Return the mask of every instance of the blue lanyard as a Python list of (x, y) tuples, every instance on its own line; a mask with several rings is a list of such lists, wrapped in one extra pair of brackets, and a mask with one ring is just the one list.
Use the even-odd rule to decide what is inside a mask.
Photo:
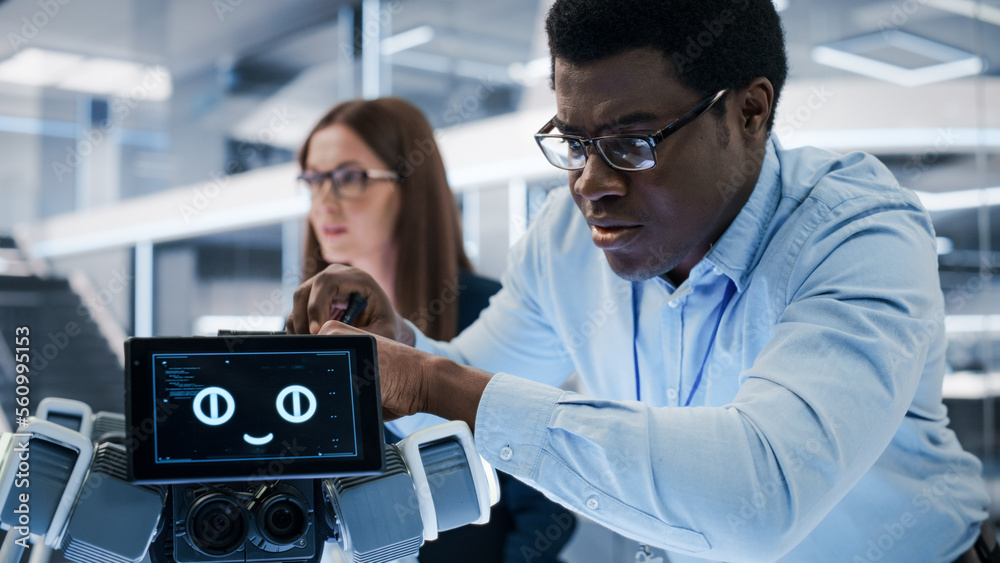
[[(735, 284), (727, 278), (725, 294), (722, 300), (720, 310), (715, 323), (706, 353), (694, 383), (684, 404), (685, 408), (690, 405), (702, 379), (705, 367), (714, 347), (721, 321), (736, 290)], [(636, 298), (636, 292), (633, 288), (632, 299), (634, 320), (633, 339), (633, 354), (635, 370), (635, 379), (637, 400), (641, 401), (639, 366), (637, 344), (637, 339), (639, 327), (639, 313)]]

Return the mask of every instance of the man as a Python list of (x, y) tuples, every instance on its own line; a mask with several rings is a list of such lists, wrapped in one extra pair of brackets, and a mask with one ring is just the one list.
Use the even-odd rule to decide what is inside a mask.
[[(669, 549), (671, 561), (927, 561), (979, 560), (974, 546), (993, 542), (979, 538), (988, 503), (979, 461), (963, 450), (948, 427), (940, 392), (944, 365), (943, 305), (930, 220), (913, 194), (901, 188), (877, 159), (861, 154), (842, 156), (815, 149), (785, 151), (769, 132), (787, 69), (780, 21), (769, 1), (556, 0), (547, 20), (558, 114), (535, 136), (550, 162), (569, 171), (569, 191), (555, 195), (511, 255), (502, 289), (478, 322), (449, 344), (431, 342), (394, 314), (367, 276), (336, 265), (299, 288), (288, 330), (348, 335), (356, 330), (328, 320), (331, 303), (360, 290), (372, 303), (359, 324), (418, 349), (380, 338), (379, 357), (384, 408), (391, 417), (424, 411), (471, 424), (481, 454), (498, 469), (514, 475), (595, 521), (643, 543)], [(553, 388), (574, 368), (581, 375), (588, 397)]]

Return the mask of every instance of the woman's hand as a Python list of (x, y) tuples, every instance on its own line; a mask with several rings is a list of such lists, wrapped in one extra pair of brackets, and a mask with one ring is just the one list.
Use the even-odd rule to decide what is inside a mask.
[(285, 330), (291, 334), (318, 334), (325, 323), (331, 320), (338, 320), (346, 308), (350, 294), (356, 292), (366, 299), (367, 305), (357, 318), (354, 325), (372, 333), (412, 345), (414, 338), (413, 333), (393, 308), (388, 297), (373, 278), (362, 270), (335, 263), (303, 283), (295, 291), (292, 311), (287, 320)]

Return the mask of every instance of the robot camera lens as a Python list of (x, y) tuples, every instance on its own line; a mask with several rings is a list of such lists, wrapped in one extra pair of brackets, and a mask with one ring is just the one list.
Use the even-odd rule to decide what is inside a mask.
[(207, 555), (218, 556), (229, 554), (239, 549), (247, 538), (248, 526), (242, 507), (233, 500), (223, 496), (212, 496), (197, 500), (192, 506), (187, 519), (187, 537), (194, 548)]
[(264, 505), (262, 512), (261, 534), (271, 543), (279, 545), (289, 545), (299, 540), (307, 531), (309, 523), (307, 511), (297, 499), (287, 497), (272, 499)]

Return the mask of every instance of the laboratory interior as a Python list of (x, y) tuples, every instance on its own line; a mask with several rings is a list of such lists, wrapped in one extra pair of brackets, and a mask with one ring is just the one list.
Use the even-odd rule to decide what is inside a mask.
[[(216, 336), (221, 331), (281, 332), (290, 313), (303, 270), (311, 197), (298, 157), (319, 119), (341, 101), (398, 97), (418, 108), (432, 127), (438, 150), (419, 148), (403, 164), (417, 166), (439, 151), (458, 215), (462, 248), (477, 275), (500, 281), (511, 249), (525, 235), (553, 193), (567, 190), (567, 173), (547, 163), (533, 136), (557, 111), (545, 19), (553, 0), (1, 0), (0, 16), (0, 431), (11, 437), (47, 397), (88, 406), (97, 426), (98, 413), (125, 414), (123, 370), (141, 351), (123, 345), (128, 338)], [(904, 187), (915, 193), (933, 221), (947, 345), (942, 393), (948, 419), (963, 448), (981, 460), (991, 519), (1000, 521), (1000, 2), (993, 0), (772, 0), (784, 28), (789, 71), (771, 133), (787, 149), (811, 145), (843, 154), (861, 150), (877, 157)], [(309, 487), (285, 487), (275, 524), (306, 503), (304, 538), (282, 544), (280, 532), (255, 539), (256, 523), (234, 560), (181, 537), (179, 511), (206, 509), (218, 491), (194, 502), (122, 480), (120, 486), (140, 489), (166, 508), (133, 555), (111, 545), (127, 532), (89, 536), (72, 511), (82, 512), (89, 489), (52, 493), (52, 515), (33, 507), (32, 526), (48, 515), (54, 525), (44, 534), (32, 533), (31, 561), (238, 561), (347, 560), (368, 561), (417, 561), (413, 542), (429, 545), (425, 507), (389, 510), (392, 529), (417, 523), (417, 536), (403, 541), (370, 531), (351, 479), (317, 481), (315, 500)], [(528, 535), (516, 560), (574, 563), (670, 560), (576, 512), (572, 531), (554, 517)], [(438, 453), (467, 468), (471, 499), (496, 493), (496, 474), (459, 448)], [(14, 495), (0, 519), (9, 538), (17, 528)], [(212, 397), (210, 417), (222, 421), (218, 405), (234, 403), (229, 393)], [(399, 449), (410, 475), (433, 471)], [(865, 560), (894, 560), (876, 538)], [(315, 405), (308, 389), (287, 387), (299, 416), (299, 397)], [(461, 561), (488, 561), (467, 544)], [(96, 520), (121, 510), (90, 505)], [(180, 534), (163, 540), (163, 519)], [(462, 509), (436, 498), (438, 512)], [(144, 429), (129, 428), (129, 438), (145, 439)], [(59, 519), (78, 529), (55, 530)], [(64, 406), (50, 402), (53, 420)], [(18, 447), (9, 438), (0, 449)]]

